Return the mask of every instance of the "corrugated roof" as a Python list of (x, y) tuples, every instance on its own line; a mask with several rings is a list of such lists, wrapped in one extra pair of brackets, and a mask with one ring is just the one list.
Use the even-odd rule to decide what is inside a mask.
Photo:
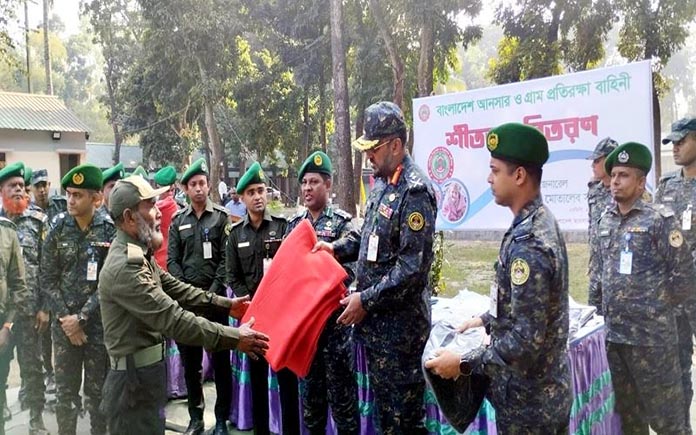
[(89, 131), (89, 127), (73, 114), (58, 97), (46, 95), (19, 93), (0, 92), (0, 129), (36, 130), (43, 131), (84, 132)]

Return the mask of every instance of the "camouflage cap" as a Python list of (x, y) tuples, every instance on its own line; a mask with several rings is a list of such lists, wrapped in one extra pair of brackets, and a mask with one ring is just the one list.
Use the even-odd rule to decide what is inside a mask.
[(25, 186), (30, 186), (31, 181), (32, 177), (33, 171), (30, 167), (26, 166), (25, 165), (25, 169), (24, 178)]
[(328, 155), (321, 151), (316, 151), (307, 158), (299, 169), (298, 176), (299, 181), (302, 182), (303, 175), (308, 172), (313, 173), (321, 173), (329, 175), (332, 175), (332, 163)]
[(253, 184), (265, 183), (266, 179), (260, 164), (256, 162), (251, 165), (240, 179), (236, 186), (236, 190), (238, 194), (242, 195), (247, 187)]
[(381, 139), (399, 134), (406, 133), (407, 129), (403, 113), (397, 105), (391, 102), (382, 101), (374, 104), (368, 107), (364, 113), (364, 135), (353, 142), (353, 147), (360, 151), (366, 151), (376, 146)]
[(185, 185), (192, 176), (202, 174), (207, 176), (209, 174), (208, 169), (205, 158), (202, 157), (197, 160), (191, 164), (191, 165), (183, 174), (181, 178), (181, 183)]
[(177, 176), (176, 171), (174, 167), (170, 165), (171, 166), (166, 166), (162, 168), (154, 174), (154, 179), (155, 183), (161, 186), (169, 186), (175, 183)]
[(525, 124), (515, 123), (506, 123), (491, 129), (487, 135), (487, 147), (492, 157), (518, 164), (536, 166), (541, 167), (549, 158), (548, 143), (543, 134), (536, 128)]
[(662, 139), (662, 144), (675, 143), (681, 141), (688, 133), (692, 131), (696, 131), (696, 118), (682, 118), (672, 124), (671, 129), (672, 130), (669, 135)]
[(103, 186), (103, 177), (102, 172), (99, 168), (92, 164), (87, 163), (75, 167), (65, 174), (61, 181), (61, 186), (65, 189), (69, 187), (81, 189), (95, 190), (100, 191)]
[(14, 177), (20, 177), (24, 178), (25, 171), (25, 167), (23, 162), (16, 162), (6, 166), (0, 172), (0, 184), (4, 183), (8, 179)]
[(591, 154), (585, 159), (590, 160), (595, 160), (599, 158), (608, 156), (610, 153), (618, 147), (618, 142), (609, 137), (606, 137), (599, 142), (596, 146), (592, 154)]
[(132, 175), (119, 181), (115, 185), (111, 193), (109, 200), (109, 210), (113, 217), (121, 216), (126, 209), (131, 209), (137, 206), (140, 201), (155, 198), (168, 190), (168, 186), (157, 189), (153, 189), (147, 180), (140, 176)]
[(627, 142), (616, 148), (605, 160), (605, 170), (607, 174), (611, 174), (612, 168), (616, 166), (622, 166), (638, 168), (646, 172), (646, 173), (650, 171), (652, 164), (652, 156), (649, 149), (645, 145), (635, 142)]
[(40, 182), (48, 182), (48, 177), (47, 170), (45, 169), (38, 169), (35, 171), (33, 171), (31, 178), (31, 184), (34, 185), (38, 184)]
[(124, 165), (120, 162), (118, 164), (110, 168), (105, 170), (102, 172), (103, 178), (103, 183), (106, 184), (107, 182), (120, 180), (125, 177)]

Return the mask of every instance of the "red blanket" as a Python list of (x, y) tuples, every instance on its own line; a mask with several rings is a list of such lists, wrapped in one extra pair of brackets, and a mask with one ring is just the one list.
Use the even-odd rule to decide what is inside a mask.
[(269, 347), (266, 358), (273, 370), (278, 371), (285, 366), (300, 377), (304, 377), (308, 372), (316, 350), (319, 337), (331, 313), (339, 307), (339, 303), (345, 292), (343, 282), (347, 276), (346, 272), (334, 258), (326, 252), (310, 253), (317, 240), (314, 230), (309, 221), (303, 220), (291, 233), (278, 250), (269, 269), (263, 278), (243, 319), (243, 323), (254, 317), (255, 323), (253, 328), (267, 334), (270, 338)]

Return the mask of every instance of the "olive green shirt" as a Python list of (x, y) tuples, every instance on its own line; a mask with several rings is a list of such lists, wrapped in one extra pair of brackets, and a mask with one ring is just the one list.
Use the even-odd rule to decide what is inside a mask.
[(14, 322), (18, 310), (23, 315), (30, 316), (34, 314), (33, 309), (35, 302), (34, 295), (28, 290), (25, 280), (25, 271), (18, 237), (15, 225), (7, 219), (0, 216), (0, 322)]
[(201, 345), (211, 351), (235, 348), (239, 337), (238, 329), (211, 322), (186, 310), (194, 308), (216, 306), (229, 312), (230, 300), (181, 282), (159, 267), (146, 247), (121, 230), (117, 230), (116, 238), (112, 244), (99, 277), (99, 294), (104, 333), (104, 342), (110, 357), (119, 358), (154, 345), (163, 341), (163, 335), (174, 339), (178, 342), (191, 345)]

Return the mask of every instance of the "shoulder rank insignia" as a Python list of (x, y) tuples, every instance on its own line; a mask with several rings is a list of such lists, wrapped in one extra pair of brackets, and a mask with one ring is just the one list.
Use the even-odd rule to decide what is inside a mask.
[(412, 212), (408, 217), (408, 225), (411, 230), (415, 231), (419, 231), (423, 228), (425, 224), (425, 220), (423, 215), (419, 212)]
[(529, 278), (530, 270), (528, 263), (524, 259), (517, 258), (512, 262), (511, 267), (511, 280), (512, 284), (519, 286), (525, 284)]

